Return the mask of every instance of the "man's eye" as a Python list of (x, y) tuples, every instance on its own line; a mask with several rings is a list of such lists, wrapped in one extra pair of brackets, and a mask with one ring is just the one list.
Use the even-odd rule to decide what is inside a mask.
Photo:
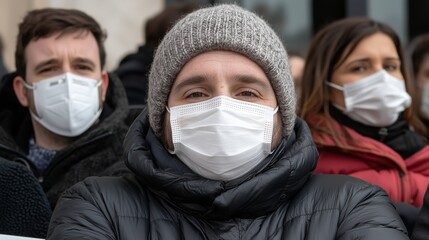
[(91, 67), (84, 65), (79, 65), (77, 68), (80, 70), (91, 70)]
[(200, 92), (194, 92), (189, 94), (185, 97), (188, 98), (198, 98), (206, 96), (204, 93)]
[(40, 73), (44, 73), (54, 71), (57, 69), (54, 67), (44, 67), (46, 68), (42, 68), (40, 71)]
[(257, 97), (257, 95), (252, 91), (243, 91), (238, 95), (242, 96), (247, 97)]

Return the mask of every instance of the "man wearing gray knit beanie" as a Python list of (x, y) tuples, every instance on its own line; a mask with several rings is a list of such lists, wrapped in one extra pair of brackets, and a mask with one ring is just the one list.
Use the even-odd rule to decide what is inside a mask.
[(317, 163), (318, 154), (307, 125), (300, 119), (295, 117), (295, 100), (293, 83), (290, 74), (286, 51), (274, 31), (258, 16), (235, 5), (220, 5), (199, 10), (186, 16), (171, 29), (157, 49), (149, 78), (149, 93), (148, 106), (133, 123), (124, 142), (124, 159), (132, 174), (121, 178), (89, 178), (73, 187), (62, 196), (52, 216), (48, 239), (78, 238), (105, 239), (352, 239), (407, 239), (406, 231), (390, 200), (381, 189), (348, 176), (312, 176), (311, 172)]

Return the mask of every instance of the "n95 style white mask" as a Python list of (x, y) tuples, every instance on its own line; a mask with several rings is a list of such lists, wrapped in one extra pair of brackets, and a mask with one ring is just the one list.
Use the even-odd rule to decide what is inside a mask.
[(411, 98), (406, 90), (404, 81), (396, 78), (388, 73), (384, 69), (372, 75), (352, 83), (346, 84), (342, 87), (331, 82), (327, 82), (326, 84), (338, 90), (343, 91), (345, 104), (345, 108), (335, 105), (333, 105), (343, 111), (345, 115), (356, 121), (369, 126), (378, 127), (385, 127), (394, 123), (401, 112), (411, 105)]
[(273, 129), (273, 117), (277, 110), (267, 106), (238, 100), (223, 96), (218, 96), (206, 101), (173, 107), (169, 109), (174, 149), (173, 153), (194, 172), (209, 179), (228, 181), (239, 177), (251, 170), (270, 154)]
[(60, 75), (40, 81), (30, 85), (24, 81), (25, 87), (33, 91), (36, 113), (31, 112), (34, 119), (47, 129), (54, 133), (62, 136), (73, 137), (81, 134), (94, 124), (100, 115), (102, 110), (100, 106), (99, 89), (101, 81), (96, 80), (80, 76), (70, 73), (65, 73)]

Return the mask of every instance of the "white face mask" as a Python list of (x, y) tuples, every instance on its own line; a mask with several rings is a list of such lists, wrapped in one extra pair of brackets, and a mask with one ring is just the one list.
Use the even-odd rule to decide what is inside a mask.
[(29, 89), (33, 90), (34, 101), (37, 114), (32, 112), (31, 113), (34, 119), (47, 129), (54, 133), (62, 136), (73, 137), (81, 134), (94, 124), (100, 115), (102, 110), (99, 104), (99, 91), (98, 87), (101, 85), (101, 81), (83, 77), (70, 73), (66, 73), (40, 81), (31, 85), (27, 84), (24, 80), (24, 85)]
[(424, 116), (429, 116), (429, 83), (424, 83), (423, 88), (422, 94), (421, 105), (420, 111), (426, 115)]
[(276, 113), (278, 108), (274, 109), (263, 105), (246, 102), (223, 96), (219, 96), (203, 102), (189, 104), (173, 107), (169, 110), (170, 114), (170, 119), (174, 149), (173, 153), (192, 170), (202, 176), (209, 179), (228, 181), (240, 177), (252, 169), (268, 156), (271, 152), (271, 146), (274, 114)]
[(346, 84), (342, 87), (331, 82), (326, 82), (326, 84), (343, 92), (345, 100), (345, 109), (337, 105), (333, 105), (341, 110), (349, 117), (354, 120), (366, 125), (376, 127), (385, 127), (394, 123), (401, 112), (411, 105), (411, 98), (406, 90), (404, 81), (396, 78), (391, 75), (384, 70), (383, 70), (353, 83)]

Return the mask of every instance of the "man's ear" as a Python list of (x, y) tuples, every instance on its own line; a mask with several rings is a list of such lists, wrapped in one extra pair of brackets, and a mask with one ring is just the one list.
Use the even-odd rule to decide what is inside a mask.
[(22, 106), (27, 107), (28, 107), (29, 103), (28, 96), (29, 98), (28, 93), (26, 87), (25, 87), (23, 82), (24, 80), (22, 77), (18, 76), (16, 76), (13, 80), (13, 86), (15, 94), (19, 102), (20, 102)]
[(104, 102), (106, 98), (106, 95), (109, 83), (109, 79), (107, 71), (103, 71), (102, 74), (102, 80), (101, 78), (102, 84), (102, 101)]

